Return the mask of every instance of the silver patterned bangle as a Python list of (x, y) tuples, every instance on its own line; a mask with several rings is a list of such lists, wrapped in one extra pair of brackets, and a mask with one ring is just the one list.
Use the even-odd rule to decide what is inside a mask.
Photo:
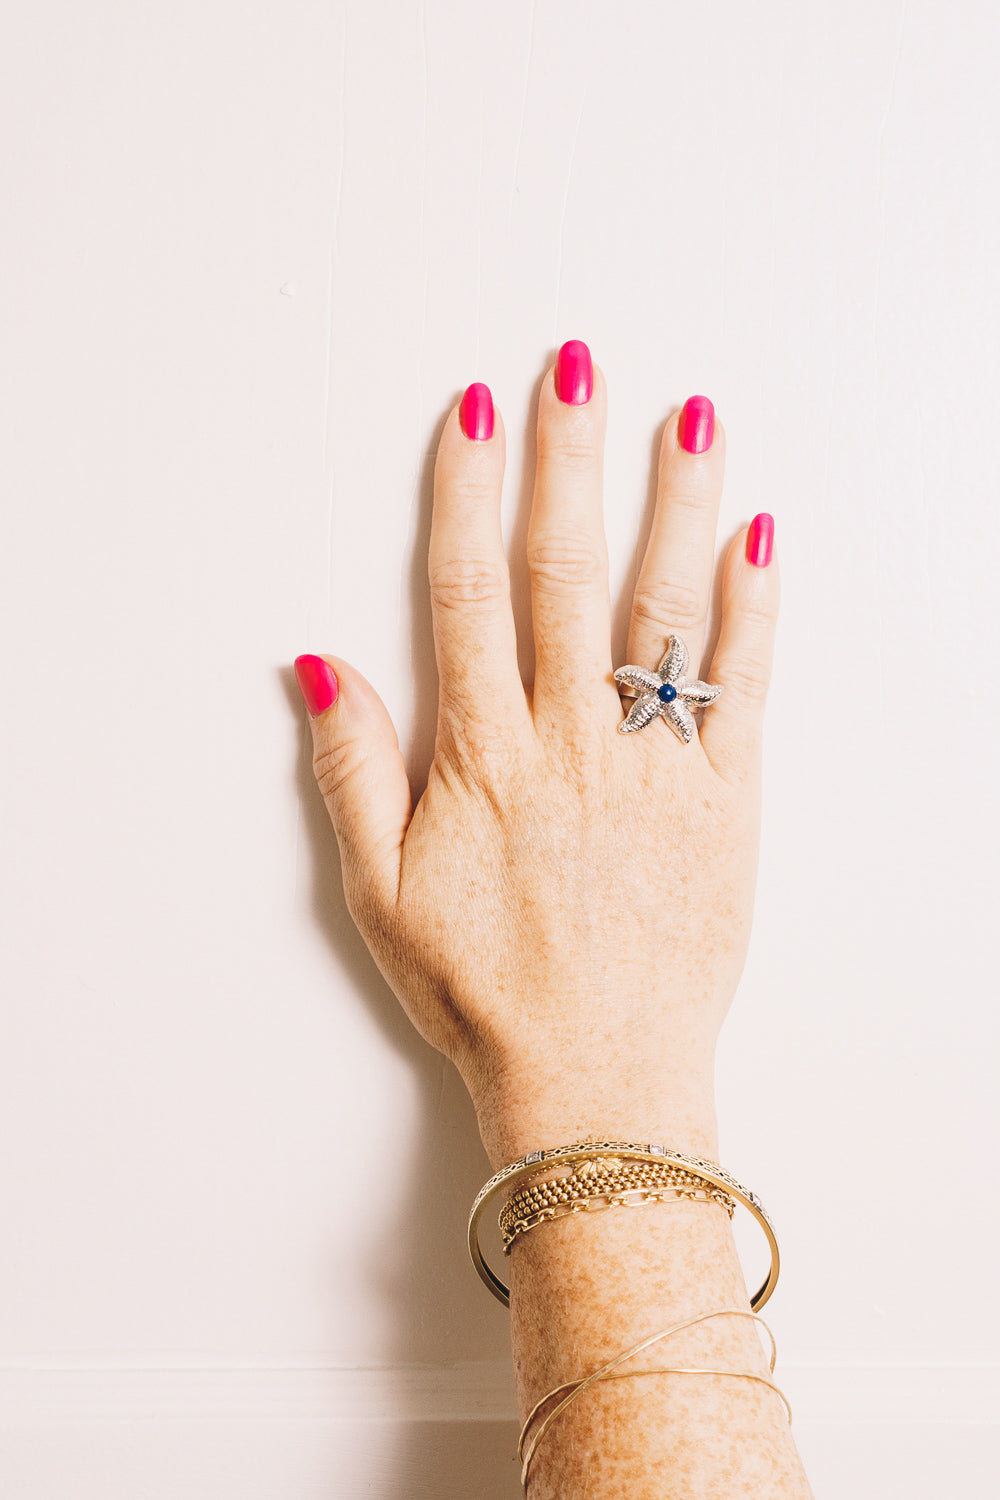
[(751, 1300), (751, 1309), (756, 1312), (767, 1302), (775, 1287), (779, 1272), (779, 1250), (773, 1225), (760, 1199), (720, 1165), (656, 1143), (638, 1144), (620, 1141), (589, 1140), (561, 1147), (535, 1151), (499, 1171), (485, 1183), (473, 1203), (468, 1224), (468, 1243), (471, 1258), (479, 1276), (496, 1298), (509, 1307), (509, 1288), (486, 1262), (479, 1241), (479, 1228), (485, 1213), (498, 1194), (505, 1190), (512, 1197), (518, 1184), (555, 1165), (566, 1165), (607, 1155), (660, 1163), (671, 1163), (695, 1173), (742, 1203), (759, 1223), (767, 1239), (771, 1260), (768, 1276)]

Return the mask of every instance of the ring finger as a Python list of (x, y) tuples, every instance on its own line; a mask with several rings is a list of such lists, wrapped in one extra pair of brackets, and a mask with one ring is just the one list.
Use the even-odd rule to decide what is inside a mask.
[(724, 472), (725, 436), (707, 396), (692, 396), (664, 430), (659, 459), (657, 495), (652, 528), (635, 589), (627, 649), (627, 662), (655, 670), (664, 652), (667, 636), (677, 633), (686, 644), (690, 657), (689, 677), (697, 677), (704, 648), (714, 563), (716, 528)]

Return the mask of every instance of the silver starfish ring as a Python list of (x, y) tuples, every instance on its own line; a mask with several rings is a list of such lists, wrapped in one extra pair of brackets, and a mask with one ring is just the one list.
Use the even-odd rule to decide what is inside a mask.
[(695, 732), (695, 722), (690, 709), (705, 708), (716, 701), (723, 688), (699, 680), (686, 681), (689, 653), (684, 643), (678, 636), (669, 636), (667, 649), (655, 673), (639, 666), (627, 665), (613, 671), (616, 683), (634, 688), (639, 697), (617, 729), (622, 734), (643, 729), (658, 717), (662, 717), (685, 744), (689, 743)]

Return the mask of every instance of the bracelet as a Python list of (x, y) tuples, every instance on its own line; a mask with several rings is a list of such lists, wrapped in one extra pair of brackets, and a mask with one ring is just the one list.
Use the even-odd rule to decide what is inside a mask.
[[(580, 1393), (599, 1381), (659, 1374), (711, 1374), (756, 1380), (772, 1389), (784, 1403), (791, 1427), (792, 1414), (789, 1402), (775, 1382), (757, 1373), (703, 1368), (658, 1368), (631, 1372), (618, 1370), (618, 1366), (665, 1338), (684, 1329), (718, 1316), (740, 1316), (753, 1318), (765, 1328), (770, 1339), (772, 1351), (768, 1370), (773, 1374), (776, 1358), (776, 1343), (770, 1326), (755, 1313), (742, 1309), (733, 1308), (702, 1314), (654, 1335), (616, 1357), (603, 1367), (581, 1380), (568, 1382), (557, 1387), (536, 1403), (523, 1425), (517, 1449), (518, 1457), (522, 1461), (521, 1482), (526, 1491), (528, 1468), (539, 1444), (553, 1422)], [(546, 1403), (564, 1391), (570, 1392), (544, 1420), (525, 1453), (524, 1442), (531, 1425)]]
[(625, 1157), (638, 1161), (670, 1164), (693, 1172), (710, 1184), (743, 1203), (759, 1223), (767, 1239), (771, 1258), (769, 1274), (750, 1302), (755, 1311), (764, 1305), (773, 1292), (779, 1273), (779, 1252), (773, 1225), (760, 1199), (720, 1165), (654, 1143), (638, 1145), (626, 1142), (589, 1140), (567, 1146), (535, 1151), (499, 1171), (485, 1183), (473, 1203), (468, 1224), (468, 1247), (477, 1273), (490, 1290), (505, 1306), (509, 1306), (509, 1288), (486, 1262), (479, 1241), (479, 1227), (486, 1210), (501, 1190), (510, 1190), (532, 1178), (537, 1178), (552, 1165), (563, 1166), (604, 1156)]
[(527, 1218), (518, 1220), (509, 1234), (503, 1237), (503, 1252), (508, 1256), (516, 1239), (540, 1224), (562, 1217), (620, 1207), (642, 1208), (653, 1204), (679, 1201), (718, 1202), (717, 1191), (707, 1192), (694, 1189), (672, 1188), (668, 1186), (649, 1190), (622, 1192), (576, 1200), (568, 1205), (545, 1209)]
[(572, 1213), (587, 1212), (618, 1206), (641, 1207), (653, 1202), (681, 1198), (721, 1202), (732, 1219), (736, 1204), (729, 1195), (700, 1176), (671, 1163), (625, 1160), (619, 1157), (597, 1156), (561, 1170), (561, 1175), (533, 1180), (507, 1201), (499, 1216), (498, 1226), (503, 1237), (503, 1251), (508, 1256), (515, 1239), (541, 1223)]

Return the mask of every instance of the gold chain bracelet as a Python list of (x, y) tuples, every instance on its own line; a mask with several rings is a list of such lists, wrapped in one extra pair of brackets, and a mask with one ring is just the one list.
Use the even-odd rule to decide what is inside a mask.
[(613, 1157), (672, 1164), (692, 1172), (744, 1205), (756, 1220), (767, 1240), (771, 1262), (767, 1276), (751, 1299), (751, 1308), (756, 1311), (764, 1305), (774, 1290), (779, 1274), (779, 1251), (772, 1223), (759, 1197), (718, 1163), (677, 1151), (666, 1145), (656, 1143), (640, 1144), (618, 1140), (590, 1140), (570, 1145), (534, 1151), (497, 1172), (486, 1182), (473, 1203), (468, 1224), (468, 1242), (470, 1254), (477, 1272), (489, 1289), (505, 1306), (509, 1306), (509, 1289), (486, 1261), (479, 1240), (479, 1226), (490, 1205), (502, 1192), (509, 1199), (529, 1183), (551, 1175), (552, 1170), (600, 1157)]
[(539, 1225), (563, 1217), (588, 1213), (592, 1214), (606, 1209), (622, 1207), (639, 1208), (674, 1201), (694, 1201), (708, 1203), (721, 1201), (712, 1193), (689, 1189), (663, 1187), (577, 1200), (563, 1207), (545, 1209), (525, 1220), (520, 1220), (503, 1240), (503, 1251), (508, 1256), (517, 1238), (526, 1234)]
[(596, 1156), (561, 1171), (559, 1175), (532, 1180), (505, 1203), (498, 1220), (505, 1254), (509, 1254), (515, 1239), (540, 1224), (571, 1213), (590, 1212), (617, 1206), (642, 1206), (672, 1198), (720, 1202), (732, 1219), (735, 1209), (735, 1200), (721, 1188), (678, 1164), (607, 1156)]

